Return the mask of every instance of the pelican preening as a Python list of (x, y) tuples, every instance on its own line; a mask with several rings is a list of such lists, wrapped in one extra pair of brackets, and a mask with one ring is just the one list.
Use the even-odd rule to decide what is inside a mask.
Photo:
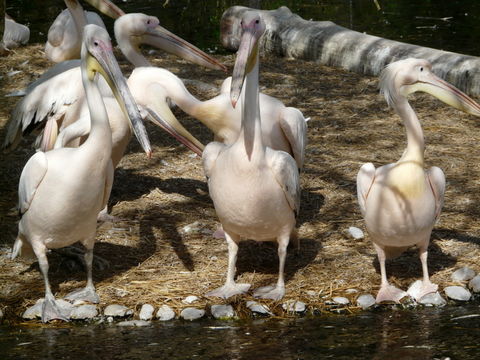
[[(47, 41), (45, 45), (45, 53), (48, 59), (54, 62), (60, 62), (73, 59), (79, 59), (82, 41), (82, 29), (88, 23), (97, 25), (105, 28), (104, 22), (96, 12), (84, 11), (78, 0), (66, 0), (67, 9), (63, 10), (57, 17), (52, 24), (48, 32)], [(86, 0), (93, 6), (100, 9), (105, 13), (113, 18), (117, 18), (125, 14), (124, 12), (108, 0)]]
[(422, 128), (414, 111), (408, 102), (406, 96), (416, 91), (427, 92), (453, 107), (480, 117), (480, 105), (456, 88), (432, 74), (429, 61), (416, 59), (404, 59), (388, 65), (381, 75), (380, 88), (388, 103), (399, 114), (405, 125), (407, 137), (407, 146), (401, 158), (395, 163), (382, 166), (376, 169), (372, 163), (367, 163), (362, 166), (357, 176), (357, 185), (358, 199), (367, 229), (378, 255), (381, 273), (381, 286), (376, 299), (377, 303), (384, 301), (398, 302), (406, 293), (388, 283), (385, 267), (385, 260), (399, 254), (412, 245), (418, 245), (423, 274), (422, 288), (415, 296), (417, 300), (428, 293), (435, 292), (439, 286), (430, 282), (427, 264), (427, 250), (431, 232), (435, 222), (439, 218), (443, 203), (445, 187), (445, 175), (439, 167), (433, 167), (428, 170), (424, 170), (424, 140)]
[(87, 140), (78, 148), (61, 148), (46, 152), (38, 152), (29, 159), (22, 172), (19, 185), (19, 209), (22, 216), (19, 225), (18, 235), (13, 248), (12, 259), (21, 254), (22, 249), (33, 250), (39, 261), (41, 271), (45, 281), (45, 298), (42, 310), (42, 321), (46, 322), (55, 319), (66, 319), (57, 305), (49, 284), (48, 273), (47, 249), (64, 247), (80, 241), (86, 248), (85, 260), (87, 267), (87, 286), (83, 289), (69, 294), (66, 298), (98, 302), (99, 298), (95, 291), (92, 279), (92, 269), (93, 249), (95, 240), (97, 215), (106, 204), (108, 200), (113, 179), (113, 169), (111, 161), (112, 137), (107, 115), (100, 92), (94, 81), (96, 73), (100, 73), (106, 80), (129, 119), (133, 122), (137, 137), (147, 153), (150, 154), (150, 145), (137, 108), (114, 57), (109, 37), (105, 30), (92, 24), (85, 27), (82, 49), (82, 82), (85, 88), (87, 102), (90, 109), (91, 130)]
[(208, 179), (209, 190), (218, 216), (225, 232), (228, 248), (228, 268), (226, 281), (223, 286), (208, 293), (208, 296), (228, 297), (246, 292), (249, 288), (250, 284), (236, 284), (234, 278), (238, 244), (241, 237), (262, 241), (278, 241), (279, 274), (276, 286), (268, 286), (256, 290), (254, 295), (262, 298), (281, 299), (285, 294), (284, 273), (287, 246), (294, 228), (300, 200), (299, 177), (297, 163), (288, 153), (271, 149), (265, 145), (261, 129), (261, 114), (259, 106), (258, 61), (258, 40), (265, 30), (265, 24), (258, 14), (251, 12), (245, 14), (242, 20), (242, 36), (233, 73), (231, 88), (231, 102), (234, 108), (241, 93), (241, 129), (238, 138), (231, 144), (214, 142), (207, 145), (203, 154), (204, 171)]

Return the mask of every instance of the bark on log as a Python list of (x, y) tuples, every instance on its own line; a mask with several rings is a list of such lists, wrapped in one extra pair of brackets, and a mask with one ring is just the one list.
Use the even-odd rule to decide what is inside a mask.
[(427, 59), (432, 63), (434, 73), (471, 95), (480, 95), (480, 58), (476, 57), (419, 46), (386, 39), (357, 32), (337, 25), (329, 21), (308, 21), (293, 13), (285, 6), (275, 10), (258, 10), (239, 6), (235, 6), (226, 10), (221, 19), (221, 43), (225, 48), (236, 51), (240, 40), (240, 21), (245, 11), (259, 11), (266, 24), (266, 31), (260, 43), (263, 51), (283, 56), (314, 61), (326, 65), (338, 67), (368, 75), (378, 75), (387, 64), (405, 58), (411, 57)]

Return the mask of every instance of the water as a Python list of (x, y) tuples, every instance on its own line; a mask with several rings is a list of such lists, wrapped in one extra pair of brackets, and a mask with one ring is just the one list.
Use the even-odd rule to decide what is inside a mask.
[[(126, 2), (117, 0), (113, 1), (127, 12), (142, 12), (157, 16), (163, 26), (203, 49), (215, 52), (222, 52), (219, 42), (219, 21), (224, 10), (235, 4), (247, 6), (251, 3), (259, 2), (262, 9), (275, 9), (283, 5), (287, 6), (294, 12), (306, 19), (321, 20), (330, 20), (354, 30), (405, 42), (473, 55), (480, 55), (480, 0), (434, 0), (412, 1), (376, 0), (382, 10), (376, 9), (375, 0), (307, 0), (300, 1), (292, 0), (262, 0), (258, 1), (244, 0), (210, 0), (200, 1), (178, 0), (131, 0)], [(64, 6), (62, 0), (7, 0), (7, 12), (17, 20), (30, 26), (32, 34), (31, 42), (44, 42), (50, 24)], [(111, 28), (112, 21), (106, 21), (107, 26)]]
[[(246, 322), (222, 322), (207, 320), (191, 323), (177, 321), (166, 324), (156, 322), (149, 328), (122, 328), (111, 325), (75, 325), (36, 327), (0, 327), (0, 359), (222, 359), (313, 359), (324, 358), (349, 359), (477, 359), (479, 350), (477, 346), (480, 335), (480, 317), (454, 318), (480, 313), (478, 304), (440, 309), (370, 312), (352, 316), (326, 316), (289, 320), (258, 320)], [(265, 0), (260, 2), (263, 9), (272, 9), (284, 4), (294, 12), (307, 19), (333, 21), (340, 25), (371, 34), (426, 46), (475, 55), (480, 53), (480, 0), (438, 0), (408, 1), (378, 0), (383, 10), (378, 11), (373, 0), (277, 1)], [(249, 5), (250, 1), (213, 0), (207, 1), (170, 0), (164, 8), (164, 0), (116, 1), (126, 12), (139, 11), (158, 16), (165, 27), (205, 50), (218, 51), (219, 21), (223, 11), (233, 4)], [(50, 24), (64, 6), (61, 0), (7, 0), (7, 12), (17, 20), (30, 26), (32, 33), (31, 42), (44, 42)]]
[(195, 322), (174, 321), (166, 324), (158, 322), (149, 327), (137, 328), (126, 328), (113, 325), (98, 325), (34, 328), (19, 327), (13, 328), (0, 328), (0, 359), (206, 359), (356, 359), (446, 359), (478, 359), (478, 340), (480, 336), (480, 310), (476, 304), (460, 307), (449, 307), (441, 309), (427, 308), (417, 310), (368, 312), (352, 316), (325, 315), (316, 317), (284, 320), (267, 319), (244, 322), (203, 320)]

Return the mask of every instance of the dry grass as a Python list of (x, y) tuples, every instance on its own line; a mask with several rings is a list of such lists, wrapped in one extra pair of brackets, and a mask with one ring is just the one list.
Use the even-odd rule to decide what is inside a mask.
[[(363, 293), (376, 293), (380, 279), (377, 259), (369, 239), (354, 241), (344, 231), (350, 226), (364, 227), (356, 201), (355, 176), (362, 163), (371, 161), (378, 165), (394, 161), (401, 155), (405, 142), (404, 129), (399, 119), (378, 95), (376, 79), (302, 61), (276, 58), (262, 58), (261, 83), (264, 91), (301, 110), (309, 117), (309, 140), (302, 180), (302, 205), (298, 223), (301, 246), (299, 254), (290, 249), (286, 268), (287, 290), (285, 300), (296, 299), (306, 302), (311, 309), (326, 309), (325, 301), (336, 295), (344, 295), (354, 300), (358, 294), (345, 295), (345, 289), (354, 288)], [(222, 302), (200, 296), (223, 283), (227, 265), (227, 249), (224, 241), (211, 236), (218, 223), (203, 175), (200, 160), (155, 127), (148, 126), (155, 153), (150, 161), (142, 154), (136, 140), (131, 143), (129, 151), (118, 167), (110, 203), (113, 215), (122, 218), (120, 222), (99, 227), (95, 253), (111, 262), (110, 268), (94, 273), (95, 283), (103, 304), (120, 303), (138, 309), (146, 301), (155, 305), (167, 304), (178, 310), (186, 306), (181, 300), (192, 293), (201, 297), (200, 306)], [(424, 127), (427, 144), (426, 157), (428, 165), (437, 165), (445, 171), (448, 183), (443, 214), (432, 235), (429, 257), (431, 279), (442, 287), (449, 285), (451, 271), (465, 264), (480, 272), (479, 228), (478, 224), (480, 167), (476, 165), (480, 156), (478, 119), (456, 111), (427, 96), (418, 95), (412, 102)], [(32, 150), (27, 141), (9, 155), (2, 154), (0, 182), (2, 189), (0, 200), (0, 229), (3, 252), (0, 258), (0, 304), (12, 318), (43, 295), (43, 283), (36, 263), (19, 260), (11, 261), (5, 256), (15, 237), (17, 219), (14, 209), (19, 175)], [(32, 45), (15, 51), (0, 63), (1, 84), (0, 135), (3, 141), (9, 114), (19, 98), (4, 98), (5, 94), (23, 87), (51, 65), (45, 59), (40, 45)], [(247, 242), (241, 244), (237, 268), (239, 281), (251, 283), (254, 288), (276, 281), (278, 264), (275, 244)], [(50, 257), (50, 272), (54, 291), (59, 297), (84, 284), (85, 275), (82, 269), (69, 270), (70, 261), (54, 253)], [(167, 56), (155, 55), (154, 64), (171, 70), (182, 78), (198, 80), (219, 86), (225, 74), (200, 68)], [(390, 280), (403, 288), (422, 275), (416, 251), (412, 249), (387, 265)], [(176, 115), (202, 142), (207, 143), (213, 137), (205, 127), (176, 110)], [(184, 233), (181, 228), (196, 221), (200, 221), (203, 232)], [(244, 297), (230, 300), (245, 317)], [(265, 301), (278, 316), (286, 316), (278, 303)], [(196, 95), (204, 99), (216, 95), (191, 89)], [(221, 60), (233, 67), (233, 56), (223, 56)], [(18, 75), (6, 76), (11, 70), (22, 70)], [(123, 62), (127, 74), (131, 68)]]

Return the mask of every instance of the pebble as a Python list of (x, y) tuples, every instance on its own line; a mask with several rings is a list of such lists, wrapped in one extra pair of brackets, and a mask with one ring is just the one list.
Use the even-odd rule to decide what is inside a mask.
[(471, 296), (471, 294), (468, 290), (463, 287), (459, 286), (449, 286), (444, 289), (445, 292), (448, 298), (455, 300), (462, 301), (466, 301), (470, 300)]
[(117, 324), (117, 326), (126, 327), (131, 326), (140, 327), (149, 326), (152, 324), (148, 321), (142, 320), (130, 320), (128, 321), (122, 321)]
[(106, 316), (117, 317), (124, 317), (129, 316), (133, 314), (133, 310), (130, 309), (125, 306), (116, 304), (112, 304), (107, 306), (104, 311), (104, 315)]
[(306, 304), (301, 301), (290, 300), (283, 304), (282, 303), (282, 308), (288, 312), (294, 312), (301, 313), (306, 311)]
[(269, 310), (269, 308), (265, 305), (263, 305), (255, 301), (247, 301), (246, 304), (247, 308), (248, 308), (254, 313), (255, 313), (263, 315), (273, 315)]
[(317, 296), (317, 292), (312, 290), (308, 290), (307, 292), (306, 290), (306, 294), (309, 296), (313, 297)]
[(446, 305), (447, 304), (446, 300), (442, 297), (438, 291), (434, 293), (427, 294), (417, 301), (421, 304), (428, 306), (437, 306), (442, 307)]
[(140, 312), (139, 316), (140, 320), (144, 320), (147, 321), (152, 319), (153, 318), (154, 308), (151, 304), (144, 304), (141, 309)]
[(157, 312), (156, 317), (161, 321), (167, 321), (171, 320), (175, 318), (175, 312), (167, 305), (162, 305)]
[(342, 297), (334, 297), (332, 300), (337, 304), (344, 305), (348, 305), (350, 302), (348, 298)]
[(351, 227), (348, 228), (348, 232), (353, 238), (357, 240), (362, 239), (364, 238), (364, 234), (362, 230), (356, 227), (351, 226)]
[(213, 305), (211, 306), (211, 310), (212, 316), (216, 319), (230, 319), (236, 316), (233, 307), (230, 305)]
[(205, 311), (206, 310), (189, 307), (184, 309), (180, 312), (180, 317), (186, 320), (193, 321), (201, 318), (205, 315)]
[(452, 281), (466, 281), (470, 280), (475, 277), (476, 274), (475, 271), (467, 267), (463, 267), (459, 269), (452, 273), (451, 277)]
[(96, 306), (91, 304), (86, 304), (75, 307), (74, 307), (70, 314), (70, 319), (79, 320), (84, 320), (91, 319), (95, 318), (98, 315), (98, 311)]
[(469, 284), (468, 284), (471, 289), (474, 293), (476, 293), (480, 292), (480, 275), (476, 275), (473, 279), (470, 280)]
[(353, 288), (345, 290), (345, 293), (350, 294), (358, 293), (359, 291), (356, 289)]
[(375, 298), (370, 294), (363, 294), (358, 297), (356, 303), (357, 301), (357, 306), (361, 307), (363, 310), (367, 309), (372, 306), (375, 305)]
[(194, 295), (189, 295), (191, 296), (188, 296), (184, 299), (181, 301), (186, 304), (191, 304), (199, 299), (198, 298), (198, 297)]

